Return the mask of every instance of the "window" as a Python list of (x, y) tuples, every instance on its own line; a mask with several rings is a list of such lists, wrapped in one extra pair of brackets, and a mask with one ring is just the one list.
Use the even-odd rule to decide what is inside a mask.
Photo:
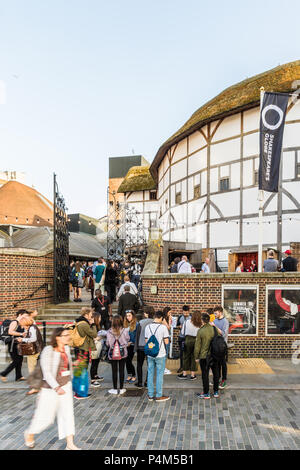
[(220, 191), (225, 191), (229, 190), (229, 178), (225, 177), (227, 178), (221, 178), (220, 181)]
[(157, 192), (155, 191), (150, 191), (150, 200), (157, 200)]
[(254, 185), (257, 186), (258, 186), (258, 170), (255, 170), (254, 173)]
[(181, 192), (177, 192), (179, 193), (176, 193), (175, 198), (175, 203), (178, 204), (176, 205), (181, 204)]
[(200, 186), (200, 184), (196, 185), (194, 187), (194, 199), (199, 199), (201, 195)]

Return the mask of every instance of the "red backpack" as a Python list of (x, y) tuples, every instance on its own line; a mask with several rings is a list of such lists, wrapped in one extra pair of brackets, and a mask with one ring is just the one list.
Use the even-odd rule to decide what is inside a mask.
[(115, 339), (114, 345), (113, 346), (110, 351), (110, 353), (109, 355), (111, 360), (120, 360), (124, 357), (125, 351), (124, 352), (124, 347), (121, 346), (119, 340), (122, 334), (123, 334), (124, 328), (118, 339), (113, 335)]

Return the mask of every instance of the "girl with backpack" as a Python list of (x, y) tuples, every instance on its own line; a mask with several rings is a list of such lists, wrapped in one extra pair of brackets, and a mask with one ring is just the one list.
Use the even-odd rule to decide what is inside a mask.
[(120, 393), (121, 395), (127, 391), (123, 388), (124, 380), (124, 372), (126, 360), (128, 354), (127, 349), (128, 343), (130, 342), (130, 338), (129, 333), (127, 329), (123, 328), (123, 321), (121, 316), (117, 315), (112, 317), (112, 327), (108, 330), (106, 343), (109, 348), (108, 356), (112, 367), (112, 374), (113, 386), (114, 388), (109, 390), (109, 393), (117, 395), (118, 391), (117, 382), (118, 384), (118, 373), (119, 371)]
[(126, 366), (128, 377), (126, 381), (128, 383), (135, 383), (136, 379), (135, 368), (132, 362), (134, 355), (134, 348), (136, 336), (137, 327), (137, 323), (136, 316), (134, 312), (130, 310), (131, 311), (126, 311), (125, 316), (124, 323), (124, 327), (128, 329), (130, 340), (128, 347), (128, 355), (126, 361)]
[(15, 381), (24, 381), (25, 379), (22, 375), (22, 370), (23, 356), (18, 354), (17, 343), (16, 339), (19, 337), (25, 337), (27, 333), (25, 332), (24, 328), (20, 325), (20, 321), (23, 316), (27, 315), (27, 311), (23, 309), (18, 311), (16, 315), (16, 319), (11, 321), (9, 325), (7, 334), (8, 338), (6, 343), (8, 346), (8, 351), (11, 357), (12, 361), (6, 369), (0, 373), (0, 378), (2, 382), (7, 382), (7, 376), (11, 371), (15, 369)]

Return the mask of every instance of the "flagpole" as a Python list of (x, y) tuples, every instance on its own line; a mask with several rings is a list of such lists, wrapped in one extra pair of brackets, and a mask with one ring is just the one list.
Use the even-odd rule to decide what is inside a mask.
[[(263, 241), (263, 208), (264, 196), (264, 192), (263, 190), (259, 190), (258, 194), (259, 206), (259, 230), (258, 251), (258, 272), (262, 272), (262, 263)], [(265, 90), (264, 87), (260, 87), (260, 111), (262, 110), (264, 95)]]

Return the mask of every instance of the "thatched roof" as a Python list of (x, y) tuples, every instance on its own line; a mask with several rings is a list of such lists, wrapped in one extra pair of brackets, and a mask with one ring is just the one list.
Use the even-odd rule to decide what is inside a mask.
[(151, 190), (156, 188), (156, 184), (149, 170), (150, 166), (135, 166), (130, 169), (118, 189), (118, 193), (123, 193), (135, 191)]
[(203, 126), (212, 121), (220, 118), (228, 116), (236, 112), (258, 106), (260, 99), (260, 88), (264, 87), (265, 91), (288, 92), (293, 91), (292, 86), (293, 81), (300, 79), (300, 61), (295, 61), (275, 68), (234, 85), (228, 88), (197, 110), (185, 124), (160, 147), (151, 165), (150, 170), (153, 176), (157, 178), (157, 169), (166, 152), (173, 145)]

